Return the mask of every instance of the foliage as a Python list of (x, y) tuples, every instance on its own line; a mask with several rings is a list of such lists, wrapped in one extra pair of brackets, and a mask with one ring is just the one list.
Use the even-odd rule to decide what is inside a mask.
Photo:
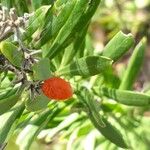
[[(123, 28), (123, 32), (119, 30), (119, 24), (117, 24), (116, 29), (109, 33), (107, 39), (111, 39), (106, 44), (102, 51), (97, 52), (92, 43), (92, 39), (90, 33), (96, 17), (94, 15), (98, 7), (102, 8), (103, 14), (107, 9), (103, 7), (108, 3), (98, 0), (36, 0), (1, 0), (0, 21), (0, 118), (0, 148), (10, 149), (13, 139), (15, 142), (15, 149), (25, 150), (41, 148), (34, 148), (35, 140), (41, 144), (47, 144), (54, 149), (65, 149), (69, 150), (80, 149), (92, 150), (105, 149), (116, 150), (121, 148), (142, 149), (148, 149), (150, 141), (148, 134), (149, 132), (148, 127), (149, 119), (145, 115), (149, 108), (150, 102), (150, 93), (145, 91), (141, 92), (136, 90), (134, 85), (143, 63), (146, 46), (146, 38), (142, 36), (138, 40), (130, 33), (128, 33), (128, 21)], [(41, 86), (45, 80), (57, 76), (69, 81), (73, 89), (74, 93), (72, 98), (62, 101), (47, 98), (42, 91)], [(116, 72), (115, 67), (130, 48), (134, 49), (128, 62), (128, 66), (123, 73), (122, 79)], [(111, 24), (109, 23), (104, 16), (101, 23), (108, 26), (104, 29), (107, 33)], [(124, 23), (124, 17), (119, 19)], [(60, 89), (53, 89), (57, 91), (58, 93)], [(56, 147), (59, 143), (60, 147)]]

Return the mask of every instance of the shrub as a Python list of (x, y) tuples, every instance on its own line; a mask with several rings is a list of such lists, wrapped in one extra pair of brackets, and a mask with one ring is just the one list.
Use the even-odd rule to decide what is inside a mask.
[[(68, 139), (68, 150), (71, 143), (73, 149), (79, 149), (84, 137), (90, 133), (92, 135), (87, 143), (94, 147), (94, 140), (96, 146), (100, 145), (104, 145), (105, 149), (111, 145), (116, 148), (118, 147), (125, 148), (134, 147), (127, 134), (132, 132), (132, 139), (135, 135), (139, 142), (140, 137), (134, 130), (139, 127), (141, 120), (134, 117), (134, 110), (138, 110), (137, 106), (145, 109), (150, 103), (150, 96), (146, 93), (134, 91), (133, 85), (142, 65), (144, 57), (146, 42), (145, 37), (140, 41), (135, 48), (121, 80), (115, 72), (113, 66), (128, 50), (134, 46), (134, 38), (131, 33), (127, 34), (120, 31), (108, 42), (101, 53), (96, 53), (93, 48), (88, 47), (87, 40), (88, 29), (92, 17), (99, 6), (100, 0), (70, 0), (42, 1), (32, 0), (31, 2), (25, 1), (0, 0), (2, 5), (0, 12), (1, 25), (0, 32), (0, 86), (0, 145), (2, 149), (10, 142), (12, 135), (16, 135), (16, 142), (21, 150), (26, 150), (30, 149), (32, 143), (36, 137), (43, 140), (48, 143), (53, 141), (60, 133), (63, 139)], [(95, 135), (99, 130), (100, 134)]]

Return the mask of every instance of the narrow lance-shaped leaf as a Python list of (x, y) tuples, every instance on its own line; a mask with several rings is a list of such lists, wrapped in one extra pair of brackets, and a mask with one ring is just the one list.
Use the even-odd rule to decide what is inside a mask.
[[(72, 31), (70, 35), (67, 39), (66, 41), (70, 41), (68, 43), (72, 41), (73, 39), (73, 37), (76, 39), (75, 40), (74, 49), (81, 49), (80, 50), (80, 51), (78, 50), (78, 53), (79, 57), (83, 57), (84, 56), (84, 52), (85, 40), (82, 36), (86, 35), (86, 33), (85, 33), (87, 29), (91, 19), (98, 7), (101, 1), (102, 0), (93, 0), (91, 1), (90, 1), (88, 5), (86, 10), (83, 13), (79, 21)], [(75, 35), (78, 33), (79, 34), (79, 38), (77, 37), (76, 37), (73, 36)], [(82, 40), (80, 39), (81, 37), (82, 39)], [(65, 44), (64, 45), (65, 47)]]
[(116, 61), (128, 51), (134, 43), (134, 40), (132, 35), (131, 34), (127, 34), (127, 35), (120, 31), (121, 32), (119, 32), (110, 40), (108, 44), (104, 47), (102, 55), (110, 58), (115, 61)]
[(11, 135), (15, 129), (16, 125), (17, 125), (17, 121), (21, 115), (24, 109), (24, 103), (22, 102), (20, 102), (14, 106), (11, 110), (4, 114), (0, 116), (0, 123), (1, 121), (0, 128), (0, 144), (2, 144), (7, 143), (7, 142), (9, 139)]
[[(54, 43), (55, 42), (59, 41), (59, 43), (55, 43), (55, 46), (53, 43), (53, 47), (47, 48), (50, 49), (46, 51), (50, 51), (49, 54), (52, 55), (53, 55), (51, 52), (56, 51), (56, 53), (62, 51), (62, 49), (66, 48), (74, 39), (77, 32), (78, 33), (82, 32), (83, 28), (88, 25), (89, 22), (91, 18), (95, 12), (100, 2), (100, 0), (94, 0), (92, 1), (87, 5), (87, 9), (82, 13), (80, 9), (80, 14), (83, 14), (80, 17), (79, 21), (78, 21), (75, 26), (75, 22), (73, 21), (72, 20), (76, 20), (77, 22), (77, 19), (76, 15), (74, 15), (75, 19), (72, 19), (70, 22), (74, 22), (74, 23), (72, 30), (67, 30), (71, 28), (72, 23), (64, 25), (64, 34), (62, 31), (62, 35), (67, 35), (66, 33), (69, 33), (68, 36), (65, 37), (67, 38), (62, 38), (62, 36), (60, 36), (60, 39), (56, 41), (55, 39)], [(46, 56), (46, 52), (44, 56), (48, 57), (49, 57), (48, 55)], [(53, 58), (55, 55), (55, 53), (54, 56), (49, 56)], [(75, 14), (79, 14), (77, 13), (79, 12), (75, 13)], [(49, 38), (49, 33), (48, 36)], [(72, 12), (73, 14), (73, 11)]]
[(90, 21), (92, 17), (96, 11), (101, 1), (102, 0), (91, 0), (90, 2), (89, 0), (89, 4), (86, 10), (82, 15), (82, 16), (75, 29), (73, 29), (77, 32), (81, 32), (83, 28), (80, 27), (84, 27), (88, 24), (89, 24)]
[(56, 74), (60, 76), (61, 75), (78, 75), (87, 77), (102, 73), (105, 70), (111, 66), (112, 62), (112, 60), (108, 58), (104, 57), (96, 56), (87, 56), (89, 57), (85, 57), (78, 59), (75, 61), (57, 71)]
[(17, 145), (19, 145), (20, 149), (23, 150), (29, 150), (31, 145), (33, 141), (40, 132), (48, 123), (50, 121), (59, 113), (60, 113), (61, 109), (62, 111), (64, 107), (60, 107), (62, 108), (51, 108), (51, 110), (49, 110), (49, 109), (38, 115), (37, 115), (31, 119), (31, 120), (27, 126), (22, 130), (17, 138), (17, 142), (16, 140)]
[(26, 85), (24, 85), (26, 84), (22, 85), (19, 87), (15, 87), (12, 89), (11, 90), (6, 96), (5, 94), (5, 98), (4, 96), (0, 101), (0, 115), (6, 112), (12, 108), (17, 102), (17, 101), (21, 99), (21, 95)]
[(119, 89), (126, 90), (132, 89), (132, 87), (140, 70), (143, 63), (144, 57), (146, 46), (146, 42), (145, 40), (147, 39), (142, 39), (144, 40), (141, 40), (139, 44), (136, 46), (130, 59), (127, 67), (125, 72), (124, 73), (121, 84), (120, 85)]
[(58, 52), (60, 52), (62, 49), (62, 47), (66, 47), (69, 43), (68, 43), (67, 39), (70, 35), (71, 34), (73, 29), (74, 29), (81, 17), (83, 12), (86, 10), (88, 2), (88, 0), (77, 0), (73, 10), (72, 11), (68, 19), (63, 27), (57, 36), (52, 44), (53, 45), (49, 48), (45, 57), (47, 57), (52, 58), (56, 56)]
[(121, 134), (117, 128), (115, 127), (109, 122), (104, 118), (103, 117), (103, 121), (105, 125), (105, 127), (101, 127), (97, 121), (91, 116), (90, 119), (95, 127), (100, 131), (100, 133), (113, 143), (122, 148), (128, 148), (128, 147), (123, 138)]
[[(81, 43), (80, 39), (76, 39), (76, 34), (84, 34), (82, 33), (86, 31), (83, 30), (87, 30), (85, 29), (89, 27), (88, 26), (92, 17), (97, 9), (101, 1), (102, 0), (91, 0), (93, 1), (89, 1), (87, 8), (82, 14), (82, 17), (81, 15), (80, 19), (76, 25), (73, 29), (71, 33), (66, 40), (67, 41), (62, 44), (62, 48), (63, 48), (67, 45), (70, 44), (75, 38), (76, 42), (75, 40), (76, 44), (75, 47), (77, 47), (81, 50), (79, 51), (78, 52), (79, 57), (83, 57), (84, 55), (84, 50), (83, 52), (85, 44), (84, 42), (85, 42), (84, 38), (83, 38)], [(80, 41), (81, 45), (80, 43), (78, 47), (77, 42), (79, 42)]]
[(37, 35), (39, 37), (37, 40), (37, 36), (35, 40), (34, 38), (33, 41), (32, 41), (35, 47), (38, 48), (44, 45), (45, 44), (51, 39), (57, 35), (60, 30), (66, 22), (71, 12), (72, 11), (75, 4), (75, 0), (70, 0), (72, 1), (68, 1), (64, 6), (59, 13), (57, 17), (53, 17), (53, 20), (42, 29), (42, 32), (41, 29)]
[(82, 92), (81, 91), (82, 95), (79, 95), (82, 97), (81, 101), (83, 104), (83, 105), (87, 107), (86, 110), (87, 108), (87, 113), (88, 111), (90, 116), (91, 115), (94, 119), (98, 121), (100, 126), (103, 127), (105, 127), (105, 125), (102, 119), (102, 117), (99, 112), (100, 111), (100, 107), (99, 103), (95, 100), (94, 101), (94, 96), (89, 92), (91, 91), (89, 91), (85, 88), (80, 89)]
[(22, 39), (25, 40), (28, 38), (31, 38), (32, 35), (43, 23), (45, 16), (49, 9), (51, 9), (51, 6), (41, 6), (40, 8), (35, 11), (35, 12), (29, 19), (28, 25), (26, 27), (25, 31), (22, 36)]
[(10, 97), (8, 96), (14, 95), (15, 92), (16, 94), (17, 88), (8, 88), (6, 89), (4, 90), (6, 91), (1, 91), (0, 96), (0, 101), (4, 99), (5, 98)]
[[(101, 134), (113, 143), (120, 147), (125, 148), (127, 148), (127, 146), (120, 132), (105, 119), (104, 117), (100, 116), (99, 112), (97, 108), (99, 106), (95, 105), (91, 106), (92, 101), (91, 96), (90, 97), (86, 90), (86, 93), (82, 94), (76, 94), (78, 95), (80, 100), (82, 101), (84, 106), (87, 110), (87, 114), (89, 118), (95, 127), (99, 130)], [(102, 126), (102, 121), (103, 123), (105, 126)], [(92, 112), (95, 111), (95, 113)], [(89, 102), (90, 100), (90, 104)], [(94, 106), (94, 110), (93, 108)]]
[(131, 106), (148, 106), (150, 103), (150, 97), (149, 95), (138, 92), (131, 91), (125, 90), (113, 89), (105, 87), (100, 87), (102, 88), (98, 88), (96, 89), (97, 93), (98, 93), (114, 100), (120, 103)]
[[(32, 37), (33, 42), (35, 40), (36, 41), (40, 38), (41, 34), (40, 36), (41, 32), (42, 31), (44, 30), (45, 32), (45, 28), (48, 26), (50, 25), (48, 24), (52, 24), (53, 21), (56, 16), (53, 14), (55, 14), (57, 10), (51, 5), (48, 6), (51, 6), (47, 11), (44, 16), (43, 21), (40, 25), (36, 31), (32, 36)], [(34, 43), (33, 45), (32, 41), (30, 41), (31, 44), (34, 48)], [(41, 50), (41, 47), (40, 48)]]
[(16, 104), (20, 97), (20, 93), (19, 95), (16, 90), (18, 89), (12, 89), (7, 96), (3, 97), (0, 101), (0, 115), (6, 112), (7, 111)]
[(2, 53), (10, 62), (11, 63), (15, 66), (17, 67), (21, 67), (21, 66), (23, 62), (23, 55), (22, 51), (19, 51), (17, 46), (16, 46), (10, 42), (4, 41), (0, 43), (0, 50)]
[(51, 112), (51, 110), (46, 110), (46, 111), (38, 115), (38, 114), (33, 117), (32, 118), (30, 122), (28, 124), (20, 133), (17, 139), (17, 142), (15, 142), (19, 145), (20, 149), (24, 150), (28, 150), (30, 147), (33, 141), (41, 129), (45, 126), (45, 122), (48, 116)]
[(75, 39), (74, 43), (73, 43), (68, 47), (66, 48), (62, 59), (60, 68), (61, 68), (66, 65), (70, 63), (72, 61), (76, 54), (80, 49), (84, 41), (88, 27), (87, 25), (80, 34), (78, 33)]
[(64, 121), (63, 121), (56, 127), (52, 129), (47, 129), (50, 131), (46, 133), (48, 133), (48, 134), (45, 139), (46, 139), (47, 142), (51, 141), (54, 136), (62, 130), (68, 127), (74, 123), (76, 122), (74, 121), (76, 121), (80, 118), (78, 113), (74, 113), (66, 117)]
[[(83, 35), (86, 34), (82, 32), (86, 32), (83, 30), (87, 30), (85, 29), (87, 28), (89, 23), (90, 23), (90, 21), (101, 1), (99, 0), (93, 0), (91, 1), (90, 1), (88, 5), (86, 10), (85, 10), (80, 18), (80, 19), (76, 25), (73, 29), (69, 36), (68, 37), (65, 41), (60, 47), (60, 49), (64, 49), (64, 47), (67, 47), (75, 38), (75, 43), (74, 47), (75, 45), (74, 49), (80, 49), (80, 51), (78, 51), (78, 53), (79, 57), (83, 57), (84, 53), (84, 39), (83, 37), (81, 41), (80, 38), (81, 38), (80, 35), (82, 36), (82, 33)], [(79, 34), (79, 39), (77, 39), (76, 34)], [(76, 44), (79, 42), (81, 44)]]

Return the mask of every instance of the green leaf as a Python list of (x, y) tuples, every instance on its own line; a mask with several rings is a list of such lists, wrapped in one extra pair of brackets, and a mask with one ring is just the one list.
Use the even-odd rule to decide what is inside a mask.
[(128, 51), (134, 43), (134, 40), (132, 35), (131, 34), (127, 34), (127, 35), (120, 31), (121, 32), (119, 32), (110, 40), (108, 44), (104, 47), (102, 55), (110, 58), (115, 61), (116, 61)]
[(110, 89), (112, 88), (102, 87), (100, 88), (98, 88), (96, 89), (97, 93), (101, 93), (100, 94), (112, 99), (120, 103), (131, 106), (148, 106), (150, 103), (150, 97), (149, 95), (138, 92), (130, 91), (126, 90)]
[(71, 114), (65, 118), (65, 120), (61, 122), (58, 126), (52, 129), (48, 129), (47, 133), (48, 133), (46, 137), (46, 141), (48, 142), (51, 141), (54, 136), (61, 131), (66, 128), (73, 124), (73, 123), (79, 119), (79, 114), (78, 113), (75, 113)]
[[(46, 111), (38, 115), (35, 115), (28, 124), (20, 133), (17, 138), (16, 144), (17, 143), (19, 145), (20, 149), (25, 150), (29, 150), (30, 147), (33, 141), (40, 131), (46, 125), (47, 121), (46, 122), (48, 115), (52, 112), (49, 110)], [(40, 127), (39, 125), (40, 122)]]
[(26, 27), (25, 32), (22, 36), (23, 41), (24, 40), (30, 38), (31, 38), (32, 34), (35, 33), (35, 32), (38, 28), (42, 26), (45, 18), (45, 16), (49, 9), (51, 9), (51, 6), (41, 6), (40, 8), (35, 11), (35, 12), (29, 19), (28, 25)]
[(105, 125), (102, 119), (102, 117), (99, 112), (100, 110), (100, 104), (95, 100), (93, 95), (85, 88), (79, 89), (83, 92), (81, 92), (82, 94), (80, 99), (83, 104), (86, 108), (87, 110), (87, 114), (88, 112), (90, 117), (91, 116), (96, 120), (98, 121), (100, 126), (103, 127), (105, 127)]
[(15, 66), (17, 67), (21, 67), (21, 66), (23, 62), (23, 55), (22, 51), (19, 51), (17, 46), (16, 46), (10, 42), (9, 42), (4, 41), (0, 43), (0, 50), (2, 53), (10, 62), (11, 63)]
[[(74, 45), (74, 50), (75, 48), (78, 52), (79, 57), (83, 57), (84, 55), (85, 42), (84, 37), (86, 33), (85, 33), (88, 27), (88, 25), (98, 6), (99, 6), (100, 0), (92, 0), (92, 2), (91, 0), (87, 6), (87, 8), (82, 14), (82, 15), (79, 20), (75, 27), (72, 30), (72, 31), (68, 37), (65, 41), (60, 48), (60, 49), (64, 49), (66, 47), (74, 40), (75, 40)], [(71, 53), (70, 51), (69, 53)]]
[(102, 135), (113, 143), (120, 147), (125, 148), (127, 148), (127, 146), (120, 132), (105, 119), (104, 117), (100, 116), (98, 108), (98, 105), (96, 104), (91, 96), (87, 90), (82, 89), (82, 94), (77, 93), (77, 94), (79, 97), (80, 101), (82, 101), (84, 106), (85, 107), (87, 111), (86, 111), (89, 118), (93, 124), (99, 131)]
[(111, 66), (112, 62), (112, 60), (108, 58), (104, 57), (94, 56), (87, 56), (89, 57), (85, 57), (78, 59), (75, 61), (57, 71), (56, 73), (58, 76), (63, 75), (69, 75), (73, 76), (77, 75), (84, 76), (86, 77), (91, 76), (102, 73), (105, 70)]
[(12, 91), (14, 94), (11, 95), (6, 97), (6, 99), (4, 96), (4, 98), (0, 100), (0, 115), (6, 112), (12, 107), (16, 104), (20, 97), (20, 94), (15, 93), (15, 90)]
[(74, 32), (79, 32), (80, 33), (81, 32), (83, 28), (80, 27), (84, 27), (87, 26), (87, 23), (88, 25), (92, 17), (96, 11), (101, 1), (102, 0), (92, 0), (88, 2), (90, 3), (89, 4), (85, 12), (83, 12), (83, 13), (80, 20), (79, 21), (77, 25), (74, 30), (76, 31)]
[(60, 68), (64, 66), (65, 66), (71, 62), (78, 51), (80, 51), (82, 45), (84, 41), (88, 27), (87, 25), (82, 31), (82, 32), (77, 34), (75, 39), (74, 43), (70, 45), (70, 46), (66, 48), (61, 62)]
[(47, 51), (47, 53), (45, 57), (47, 57), (51, 58), (51, 59), (57, 55), (57, 53), (61, 51), (63, 47), (65, 47), (71, 42), (67, 42), (70, 41), (66, 39), (70, 36), (71, 33), (72, 35), (72, 30), (74, 29), (78, 22), (81, 18), (82, 14), (86, 9), (88, 4), (88, 0), (76, 0), (76, 3), (68, 19), (64, 25), (55, 39), (51, 46)]
[(50, 23), (45, 26), (42, 30), (43, 31), (39, 31), (38, 35), (36, 36), (40, 38), (38, 39), (33, 39), (33, 43), (36, 48), (38, 48), (44, 45), (45, 44), (54, 37), (56, 36), (62, 27), (66, 22), (71, 12), (72, 11), (75, 4), (75, 0), (69, 0), (63, 7), (59, 13), (57, 17), (53, 17), (53, 21), (52, 19)]
[(7, 88), (7, 90), (6, 88), (4, 92), (2, 91), (1, 90), (0, 97), (0, 101), (3, 100), (3, 99), (15, 94), (17, 90), (17, 88)]
[(130, 59), (127, 67), (125, 72), (124, 73), (122, 81), (120, 85), (119, 89), (126, 90), (132, 89), (132, 87), (140, 70), (144, 60), (145, 51), (146, 47), (146, 42), (145, 40), (147, 39), (142, 39), (144, 40), (141, 40), (137, 46), (135, 48)]
[(0, 128), (0, 144), (2, 144), (7, 143), (11, 135), (14, 131), (16, 127), (18, 119), (19, 119), (24, 109), (24, 103), (22, 102), (20, 102), (17, 104), (10, 110), (6, 113), (0, 116), (0, 123), (1, 121)]
[(33, 68), (32, 66), (33, 72), (34, 80), (44, 80), (50, 78), (51, 74), (51, 71), (50, 62), (48, 58), (42, 58), (40, 61), (33, 65)]
[(42, 92), (39, 96), (38, 94), (34, 99), (27, 99), (26, 104), (25, 102), (26, 108), (27, 110), (32, 111), (37, 111), (47, 108), (47, 106), (50, 101), (50, 99), (46, 97)]
[(51, 110), (47, 110), (42, 113), (38, 114), (40, 115), (35, 115), (31, 120), (27, 126), (22, 130), (17, 138), (17, 142), (16, 140), (17, 145), (19, 145), (20, 149), (23, 150), (29, 150), (31, 145), (33, 141), (40, 132), (48, 123), (50, 121), (61, 111), (61, 109), (53, 108)]

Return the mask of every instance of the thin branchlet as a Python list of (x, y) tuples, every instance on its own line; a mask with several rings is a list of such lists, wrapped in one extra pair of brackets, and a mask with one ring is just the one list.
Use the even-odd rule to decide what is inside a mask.
[(29, 18), (30, 14), (27, 14), (27, 12), (24, 16), (20, 17), (17, 16), (17, 12), (16, 12), (15, 8), (11, 8), (9, 11), (6, 7), (3, 6), (0, 6), (1, 10), (0, 8), (0, 41), (1, 41), (5, 39), (15, 32), (16, 26), (17, 28), (21, 28), (25, 27), (25, 25), (27, 22)]
[[(18, 17), (17, 13), (15, 8), (11, 8), (9, 11), (6, 7), (3, 6), (0, 6), (0, 42), (4, 40), (10, 36), (11, 35), (13, 35), (19, 46), (18, 51), (22, 51), (24, 59), (24, 60), (21, 67), (20, 68), (16, 68), (18, 67), (12, 65), (2, 54), (0, 58), (0, 59), (3, 63), (4, 64), (0, 64), (0, 70), (4, 71), (2, 72), (6, 72), (10, 71), (14, 73), (15, 75), (15, 79), (11, 82), (14, 84), (22, 83), (22, 84), (26, 83), (29, 83), (28, 77), (28, 74), (33, 74), (33, 72), (31, 68), (33, 64), (37, 62), (38, 61), (36, 57), (37, 54), (41, 53), (41, 50), (35, 51), (36, 50), (31, 50), (26, 47), (21, 37), (21, 29), (25, 30), (24, 29), (28, 21), (30, 16), (34, 14), (29, 14), (25, 13), (22, 17)], [(33, 81), (29, 84), (28, 84), (29, 86), (28, 90), (31, 92), (31, 96), (33, 93), (37, 93), (39, 94), (40, 81), (36, 83), (36, 82)]]

